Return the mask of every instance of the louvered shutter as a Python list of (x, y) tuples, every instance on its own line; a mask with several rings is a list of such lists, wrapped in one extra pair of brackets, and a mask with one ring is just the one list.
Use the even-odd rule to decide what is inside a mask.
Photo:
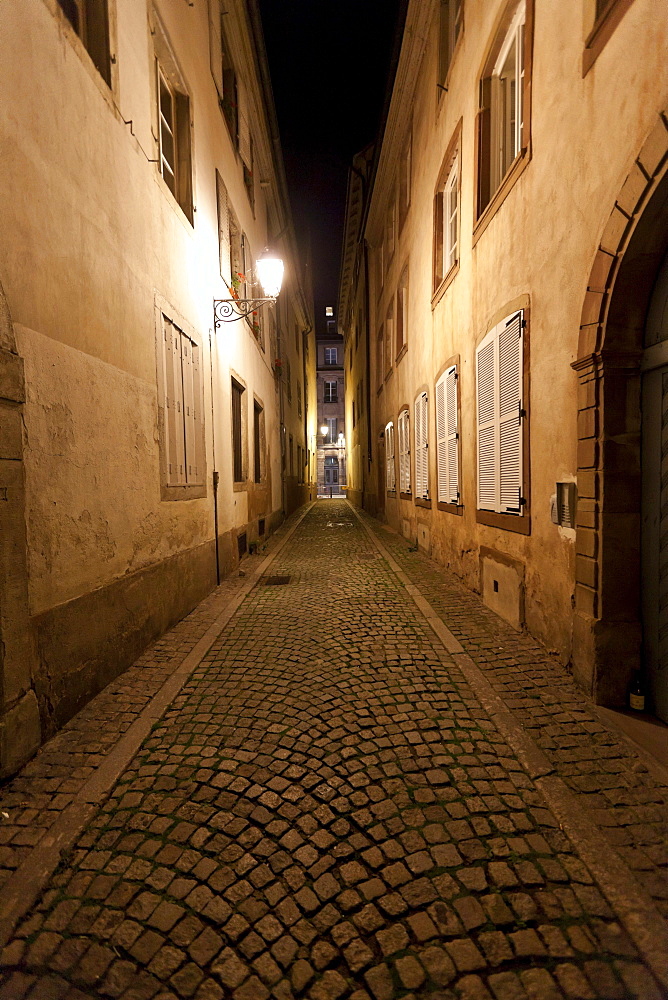
[(453, 366), (443, 373), (436, 386), (436, 422), (437, 444), (437, 497), (440, 502), (451, 503), (459, 503), (458, 433), (458, 377), (457, 366)]
[(239, 155), (249, 171), (252, 169), (252, 161), (251, 138), (249, 119), (249, 109), (246, 89), (242, 82), (238, 80), (238, 95), (239, 117), (238, 125), (239, 145)]
[(415, 497), (428, 498), (428, 468), (427, 445), (427, 394), (423, 393), (415, 400)]
[(497, 510), (497, 478), (498, 456), (496, 402), (497, 387), (496, 372), (496, 328), (490, 332), (477, 349), (476, 356), (477, 408), (478, 436), (478, 509)]
[(522, 394), (523, 364), (523, 313), (519, 312), (499, 323), (486, 337), (477, 350), (478, 457), (478, 508), (504, 513), (522, 514), (521, 492), (522, 484), (522, 425), (523, 405)]
[(498, 341), (499, 376), (499, 505), (499, 511), (517, 514), (521, 513), (522, 459), (522, 350), (523, 346), (522, 325), (522, 314), (518, 313), (501, 325)]
[(410, 426), (408, 410), (403, 410), (399, 416), (399, 451), (400, 491), (404, 493), (410, 493), (411, 489), (410, 472), (410, 437), (409, 430)]
[(449, 502), (448, 451), (447, 419), (446, 404), (446, 374), (444, 373), (438, 381), (435, 388), (436, 408), (437, 473), (437, 498), (439, 502)]
[(386, 448), (386, 489), (393, 492), (395, 488), (395, 458), (394, 435), (394, 427), (392, 423), (387, 423), (385, 436)]
[(223, 71), (222, 48), (221, 17), (220, 0), (209, 0), (209, 33), (210, 67), (218, 94), (219, 100), (223, 98)]
[(185, 335), (181, 334), (181, 350), (183, 389), (183, 412), (185, 447), (185, 455), (184, 466), (186, 483), (193, 483), (196, 477), (197, 465), (195, 451), (194, 419), (195, 415), (192, 352), (193, 344)]
[(183, 485), (185, 481), (185, 448), (183, 414), (183, 390), (180, 331), (174, 327), (170, 321), (163, 317), (163, 326), (165, 350), (166, 418), (166, 429), (168, 485)]
[(220, 174), (216, 169), (216, 185), (219, 241), (220, 274), (229, 286), (231, 278), (230, 269), (230, 232), (228, 199), (227, 190)]

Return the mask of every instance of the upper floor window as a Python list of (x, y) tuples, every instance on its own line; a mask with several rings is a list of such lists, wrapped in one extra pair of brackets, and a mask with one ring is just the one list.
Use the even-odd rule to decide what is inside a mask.
[(58, 0), (59, 5), (70, 24), (83, 43), (95, 66), (107, 84), (111, 85), (111, 63), (109, 41), (109, 23), (107, 5), (107, 0)]
[(458, 261), (459, 253), (459, 154), (457, 149), (446, 161), (438, 183), (434, 201), (434, 260), (433, 291), (436, 292), (443, 281)]
[(192, 172), (190, 130), (190, 101), (184, 84), (174, 65), (169, 53), (169, 45), (161, 30), (157, 26), (155, 31), (158, 128), (158, 167), (167, 186), (190, 222), (193, 223)]
[(463, 0), (441, 0), (439, 20), (439, 83), (445, 84), (457, 42), (462, 30), (463, 10)]
[(327, 417), (324, 422), (327, 427), (327, 432), (325, 438), (325, 444), (332, 444), (336, 443), (338, 434), (338, 418), (334, 417)]
[(337, 348), (333, 347), (327, 348), (327, 346), (324, 350), (324, 363), (327, 365), (337, 365), (338, 352)]
[(528, 36), (526, 30), (527, 0), (522, 1), (509, 9), (510, 16), (505, 29), (501, 31), (490, 52), (484, 77), (480, 83), (480, 102), (478, 116), (478, 216), (484, 211), (520, 153), (528, 147), (529, 128), (527, 98), (528, 91), (527, 66)]
[(386, 376), (391, 372), (393, 364), (394, 332), (394, 301), (392, 298), (388, 305), (385, 321), (385, 336), (384, 359), (384, 372)]
[(238, 146), (239, 136), (237, 80), (224, 27), (224, 10), (221, 6), (221, 0), (210, 0), (209, 5), (210, 67), (217, 91), (220, 107), (228, 127), (234, 146)]
[(324, 381), (324, 403), (333, 403), (338, 402), (338, 383), (335, 381)]
[(437, 470), (437, 500), (442, 503), (451, 504), (459, 504), (460, 495), (459, 484), (459, 441), (458, 424), (459, 420), (458, 375), (457, 365), (451, 365), (441, 376), (435, 386), (436, 408)]
[(396, 356), (398, 360), (401, 353), (406, 344), (408, 325), (408, 268), (405, 267), (400, 277), (397, 292), (396, 338)]
[(412, 135), (410, 131), (402, 150), (399, 168), (398, 207), (398, 221), (399, 231), (401, 231), (407, 216), (411, 198), (412, 147)]

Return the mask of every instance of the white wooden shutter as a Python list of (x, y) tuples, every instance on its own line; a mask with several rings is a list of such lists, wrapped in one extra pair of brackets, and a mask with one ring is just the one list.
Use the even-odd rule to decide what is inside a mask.
[(165, 413), (167, 477), (169, 485), (183, 485), (185, 481), (185, 448), (183, 414), (183, 389), (181, 351), (181, 334), (167, 318), (163, 316), (163, 326), (165, 358), (166, 409)]
[(252, 162), (251, 139), (249, 119), (249, 111), (247, 93), (243, 82), (238, 80), (238, 101), (239, 119), (238, 123), (239, 145), (239, 155), (249, 171), (252, 169)]
[(218, 221), (219, 245), (220, 274), (229, 286), (231, 278), (230, 237), (229, 211), (227, 190), (220, 174), (216, 169), (216, 186)]
[(427, 444), (427, 393), (422, 393), (415, 399), (415, 496), (421, 498), (428, 498), (428, 467)]
[(522, 479), (522, 362), (523, 344), (522, 313), (517, 313), (503, 323), (499, 333), (498, 347), (499, 369), (499, 495), (500, 511), (517, 514), (522, 513), (521, 499)]
[(396, 487), (395, 476), (395, 453), (394, 430), (394, 426), (391, 421), (386, 427), (385, 439), (386, 449), (386, 489), (389, 491), (394, 491)]
[(220, 101), (223, 95), (222, 37), (221, 30), (221, 17), (220, 0), (209, 0), (209, 33), (210, 67)]
[(452, 366), (443, 373), (436, 386), (436, 423), (437, 445), (437, 497), (440, 502), (451, 503), (459, 503), (459, 473), (458, 462), (459, 458), (458, 437), (458, 375), (457, 366)]
[(503, 513), (522, 514), (521, 494), (522, 478), (522, 433), (523, 313), (519, 312), (504, 320), (488, 333), (478, 348), (476, 354), (477, 405), (478, 415), (478, 508)]
[(409, 412), (407, 409), (400, 412), (398, 423), (399, 427), (400, 485), (400, 491), (404, 493), (411, 493), (410, 460), (410, 425)]
[(195, 482), (197, 469), (194, 427), (195, 414), (192, 352), (192, 343), (186, 335), (180, 334), (183, 386), (183, 413), (185, 448), (185, 459), (184, 466), (186, 483)]

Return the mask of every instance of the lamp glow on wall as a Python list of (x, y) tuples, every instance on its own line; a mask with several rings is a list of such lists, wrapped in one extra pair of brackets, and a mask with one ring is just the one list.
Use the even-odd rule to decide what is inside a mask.
[(248, 317), (266, 303), (274, 303), (281, 290), (284, 271), (284, 262), (266, 247), (256, 262), (256, 273), (265, 296), (258, 298), (235, 298), (214, 300), (214, 324), (216, 328), (223, 322), (232, 322)]

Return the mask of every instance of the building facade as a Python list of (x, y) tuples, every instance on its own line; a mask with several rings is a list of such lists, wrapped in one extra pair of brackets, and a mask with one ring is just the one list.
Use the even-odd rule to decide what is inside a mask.
[(318, 430), (317, 469), (318, 495), (323, 497), (339, 495), (345, 492), (347, 480), (346, 472), (345, 399), (344, 364), (343, 352), (344, 348), (343, 337), (338, 331), (332, 308), (327, 306), (324, 330), (317, 335), (317, 384)]
[[(0, 560), (0, 778), (14, 771), (40, 743), (136, 657), (149, 642), (186, 613), (293, 509), (315, 493), (315, 344), (308, 286), (294, 245), (258, 9), (254, 0), (215, 0), (193, 4), (154, 0), (9, 0), (0, 6), (0, 115), (4, 181), (0, 193), (5, 235), (0, 251)], [(251, 312), (247, 320), (214, 323), (214, 300), (259, 297), (254, 261), (267, 244), (285, 260), (285, 284), (276, 304)]]
[(633, 670), (642, 669), (654, 712), (668, 718), (668, 651), (665, 647), (665, 508), (661, 472), (666, 376), (668, 204), (666, 95), (668, 91), (668, 12), (650, 0), (579, 0), (574, 4), (540, 4), (536, 0), (410, 1), (384, 131), (367, 178), (358, 157), (351, 175), (339, 311), (346, 347), (347, 413), (367, 379), (369, 411), (349, 438), (350, 498), (377, 514), (453, 571), (514, 627), (528, 629), (571, 666), (580, 685), (600, 703), (624, 705)]

